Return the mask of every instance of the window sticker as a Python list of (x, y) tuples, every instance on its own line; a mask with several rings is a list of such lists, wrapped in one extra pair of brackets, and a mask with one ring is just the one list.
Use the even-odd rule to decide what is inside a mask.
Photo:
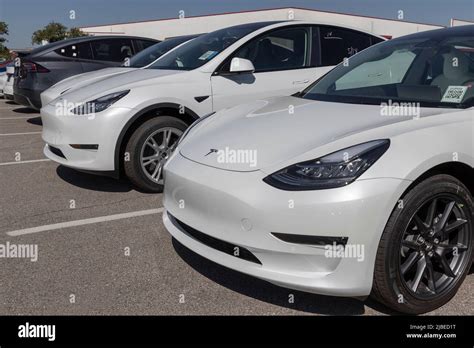
[(200, 55), (199, 60), (208, 60), (215, 56), (218, 52), (216, 51), (210, 51), (212, 50), (208, 51), (201, 56)]
[(463, 99), (466, 92), (468, 88), (467, 86), (449, 86), (446, 91), (441, 101), (441, 102), (452, 103), (460, 103)]

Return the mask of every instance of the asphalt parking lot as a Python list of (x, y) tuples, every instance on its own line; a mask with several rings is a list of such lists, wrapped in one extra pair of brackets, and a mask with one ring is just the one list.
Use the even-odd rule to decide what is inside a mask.
[[(64, 315), (87, 314), (126, 315), (221, 315), (226, 314), (281, 315), (304, 314), (369, 315), (390, 313), (383, 307), (370, 301), (313, 295), (281, 288), (227, 269), (204, 259), (174, 241), (162, 225), (160, 211), (162, 196), (137, 192), (126, 182), (80, 173), (46, 160), (42, 152), (41, 120), (37, 112), (0, 99), (0, 244), (38, 244), (38, 259), (34, 263), (30, 259), (0, 258), (0, 315)], [(474, 273), (473, 268), (455, 298), (446, 305), (431, 314), (450, 315), (474, 315)], [(291, 293), (295, 301), (289, 301)]]

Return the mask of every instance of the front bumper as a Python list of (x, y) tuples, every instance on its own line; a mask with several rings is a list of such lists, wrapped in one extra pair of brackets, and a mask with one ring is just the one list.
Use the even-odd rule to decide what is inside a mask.
[[(46, 144), (44, 149), (44, 153), (48, 158), (65, 166), (81, 170), (95, 172), (110, 172), (115, 171), (115, 150), (118, 138), (120, 133), (132, 114), (133, 109), (112, 107), (93, 116), (87, 115), (63, 115), (61, 105), (56, 106), (51, 104), (41, 108), (41, 115), (43, 126), (42, 137)], [(71, 146), (76, 144), (83, 145), (97, 145), (98, 149), (78, 149)]]
[[(411, 182), (389, 178), (356, 181), (347, 187), (328, 190), (297, 192), (282, 191), (268, 185), (261, 180), (266, 176), (263, 172), (234, 172), (217, 169), (195, 163), (177, 154), (165, 165), (165, 181), (163, 221), (167, 229), (179, 242), (199, 254), (226, 267), (290, 288), (327, 295), (356, 297), (370, 295), (375, 258), (380, 238), (386, 223), (398, 199)], [(343, 257), (328, 254), (326, 247), (288, 243), (275, 237), (271, 232), (326, 237), (348, 237), (346, 248), (358, 248), (363, 251), (354, 257)], [(176, 219), (209, 236), (248, 250), (262, 263), (250, 262), (218, 250), (201, 242), (176, 223)]]
[(60, 97), (62, 92), (65, 89), (56, 89), (54, 86), (47, 89), (40, 94), (40, 97), (42, 105), (47, 105), (51, 103), (51, 102)]

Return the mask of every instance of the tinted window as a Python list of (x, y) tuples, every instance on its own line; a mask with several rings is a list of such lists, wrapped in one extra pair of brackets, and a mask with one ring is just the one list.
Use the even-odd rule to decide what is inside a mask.
[(91, 45), (88, 42), (84, 43), (74, 44), (57, 49), (54, 51), (58, 54), (65, 57), (83, 59), (92, 59), (92, 55), (90, 46)]
[(128, 65), (124, 63), (124, 66), (128, 66), (138, 68), (148, 65), (172, 49), (186, 41), (191, 39), (188, 37), (181, 38), (169, 39), (159, 43), (151, 46), (142, 51), (131, 58)]
[(224, 50), (238, 40), (269, 23), (253, 23), (231, 27), (215, 31), (201, 36), (185, 44), (161, 58), (150, 67), (154, 69), (193, 70), (209, 62)]
[(107, 39), (105, 40), (95, 40), (91, 42), (93, 54), (95, 60), (108, 61), (112, 61), (119, 62), (124, 60), (124, 59), (133, 55), (132, 45), (130, 39)]
[[(308, 30), (305, 28), (293, 28), (295, 27), (277, 30), (251, 41), (238, 50), (233, 56), (250, 60), (254, 64), (256, 72), (262, 71), (283, 70), (304, 67), (307, 65), (308, 50)], [(223, 69), (228, 70), (228, 66)]]
[(321, 66), (330, 66), (339, 64), (345, 57), (349, 57), (363, 50), (371, 45), (371, 37), (368, 35), (354, 31), (332, 27), (320, 27), (321, 57)]
[(32, 50), (29, 54), (34, 55), (39, 54), (43, 52), (53, 48), (61, 45), (61, 42), (52, 42), (54, 43), (49, 43), (45, 45), (43, 45)]
[(134, 40), (135, 48), (135, 53), (137, 53), (157, 43), (158, 42), (146, 40)]

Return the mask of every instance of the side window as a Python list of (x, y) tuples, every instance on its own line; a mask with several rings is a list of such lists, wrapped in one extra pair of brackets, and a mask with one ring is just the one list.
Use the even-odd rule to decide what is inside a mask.
[(157, 43), (157, 42), (150, 41), (146, 40), (134, 40), (135, 52), (135, 54)]
[(133, 55), (132, 45), (130, 39), (108, 39), (104, 40), (95, 40), (91, 42), (93, 54), (95, 60), (108, 61), (120, 62), (124, 60), (124, 59)]
[(58, 54), (65, 57), (81, 59), (92, 59), (92, 54), (89, 42), (87, 42), (83, 43), (75, 44), (63, 47), (56, 50), (54, 51)]
[(371, 45), (374, 45), (384, 41), (383, 39), (373, 36), (369, 38), (371, 39)]
[(345, 57), (349, 57), (363, 50), (371, 45), (371, 36), (351, 30), (332, 27), (321, 26), (320, 28), (321, 62), (321, 66), (330, 66), (339, 64)]
[(236, 57), (248, 59), (254, 64), (256, 72), (265, 71), (272, 71), (293, 69), (307, 66), (309, 30), (305, 28), (286, 28), (271, 32), (266, 35), (253, 40), (241, 47), (232, 57)]

